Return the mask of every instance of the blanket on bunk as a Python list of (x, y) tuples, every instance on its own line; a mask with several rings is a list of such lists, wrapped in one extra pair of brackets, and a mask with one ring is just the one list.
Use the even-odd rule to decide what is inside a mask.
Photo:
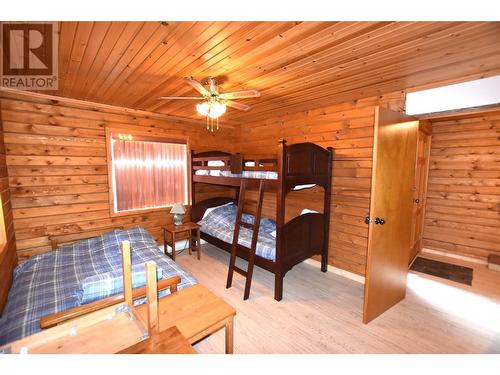
[[(135, 227), (128, 230), (115, 230), (93, 238), (80, 241), (70, 245), (62, 246), (60, 249), (32, 257), (19, 265), (14, 271), (13, 282), (4, 311), (0, 319), (0, 344), (4, 344), (40, 331), (39, 320), (44, 316), (66, 310), (77, 306), (84, 302), (89, 302), (122, 292), (122, 267), (120, 243), (125, 240), (130, 240), (132, 253), (132, 277), (134, 287), (144, 286), (145, 278), (141, 276), (145, 269), (139, 265), (151, 260), (155, 262), (158, 270), (157, 275), (161, 280), (178, 275), (182, 278), (179, 289), (196, 283), (196, 279), (185, 271), (161, 251), (150, 234), (143, 227)], [(159, 293), (160, 297), (170, 292), (166, 290)], [(136, 305), (145, 301), (135, 300)], [(105, 282), (97, 282), (100, 278)], [(83, 299), (81, 293), (86, 293)]]
[[(236, 220), (237, 206), (233, 203), (221, 206), (210, 211), (202, 220), (197, 223), (201, 225), (200, 230), (223, 241), (231, 244), (233, 239), (234, 226)], [(256, 250), (256, 254), (266, 259), (273, 261), (275, 260), (276, 246), (275, 239), (271, 234), (276, 228), (276, 221), (262, 217), (260, 225)], [(252, 238), (252, 230), (241, 226), (238, 241), (239, 244), (246, 247), (250, 247)], [(247, 214), (242, 214), (242, 221), (254, 224), (254, 216)]]
[(244, 171), (239, 174), (230, 173), (232, 172), (225, 170), (215, 170), (217, 169), (209, 170), (205, 170), (199, 169), (201, 170), (196, 170), (195, 175), (215, 176), (220, 177), (218, 176), (225, 177), (246, 178), (265, 179), (269, 179), (274, 180), (278, 179), (278, 174), (274, 171)]

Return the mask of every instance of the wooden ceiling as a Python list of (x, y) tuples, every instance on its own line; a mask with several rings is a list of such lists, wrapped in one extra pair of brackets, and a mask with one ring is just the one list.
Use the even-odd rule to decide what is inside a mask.
[(231, 123), (239, 123), (272, 116), (286, 112), (293, 112), (429, 84), (456, 82), (500, 73), (500, 22), (62, 22), (60, 26), (59, 57), (60, 81), (56, 95), (198, 119), (193, 101), (159, 101), (158, 96), (196, 95), (195, 91), (183, 81), (182, 77), (189, 76), (200, 79), (210, 76), (220, 77), (222, 92), (251, 88), (261, 91), (262, 97), (240, 101), (254, 107), (246, 113), (229, 108), (221, 120)]

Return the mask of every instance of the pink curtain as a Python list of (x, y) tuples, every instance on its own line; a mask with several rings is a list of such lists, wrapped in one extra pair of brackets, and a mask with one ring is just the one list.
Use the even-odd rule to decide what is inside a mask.
[(149, 141), (134, 141), (113, 139), (113, 165), (115, 184), (115, 203), (118, 211), (166, 206), (172, 205), (176, 202), (187, 203), (187, 192), (186, 179), (187, 175), (186, 144), (153, 142)]

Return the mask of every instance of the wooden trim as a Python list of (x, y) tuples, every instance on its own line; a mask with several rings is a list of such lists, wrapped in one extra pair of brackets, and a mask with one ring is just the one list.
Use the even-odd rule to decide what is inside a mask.
[(492, 105), (466, 108), (454, 110), (432, 113), (420, 115), (416, 116), (420, 119), (431, 120), (435, 121), (444, 120), (461, 119), (470, 117), (474, 117), (483, 114), (500, 114), (500, 104), (494, 104)]
[[(145, 130), (131, 129), (126, 126), (109, 125), (105, 127), (106, 131), (106, 137), (111, 137), (110, 134), (115, 133), (124, 133), (133, 135), (137, 136), (139, 141), (147, 141), (163, 143), (188, 144), (189, 136), (170, 136), (167, 132), (160, 129), (156, 132), (150, 132)], [(165, 133), (165, 136), (160, 135), (161, 133)]]
[[(58, 104), (62, 103), (77, 108), (88, 109), (89, 105), (95, 111), (101, 112), (102, 111), (113, 113), (122, 114), (124, 113), (129, 115), (147, 117), (166, 121), (183, 122), (196, 124), (205, 127), (207, 123), (203, 120), (198, 120), (191, 118), (169, 115), (161, 113), (141, 110), (89, 101), (60, 96), (51, 95), (30, 91), (25, 91), (4, 87), (0, 87), (0, 97), (9, 98), (16, 97), (27, 100), (36, 99), (50, 102), (53, 104)], [(234, 124), (228, 121), (223, 124), (219, 124), (219, 126), (231, 129), (234, 129)]]
[(423, 247), (420, 253), (421, 255), (425, 255), (426, 253), (439, 255), (456, 259), (465, 260), (465, 261), (484, 265), (486, 266), (488, 263), (487, 259), (476, 258), (464, 255), (454, 254), (455, 253), (439, 250), (437, 250), (429, 248)]

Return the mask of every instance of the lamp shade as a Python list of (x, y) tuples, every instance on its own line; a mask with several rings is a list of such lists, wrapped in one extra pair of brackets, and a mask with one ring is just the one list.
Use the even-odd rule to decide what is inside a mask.
[(170, 213), (175, 214), (183, 214), (187, 211), (181, 203), (175, 203), (172, 208), (170, 212)]

